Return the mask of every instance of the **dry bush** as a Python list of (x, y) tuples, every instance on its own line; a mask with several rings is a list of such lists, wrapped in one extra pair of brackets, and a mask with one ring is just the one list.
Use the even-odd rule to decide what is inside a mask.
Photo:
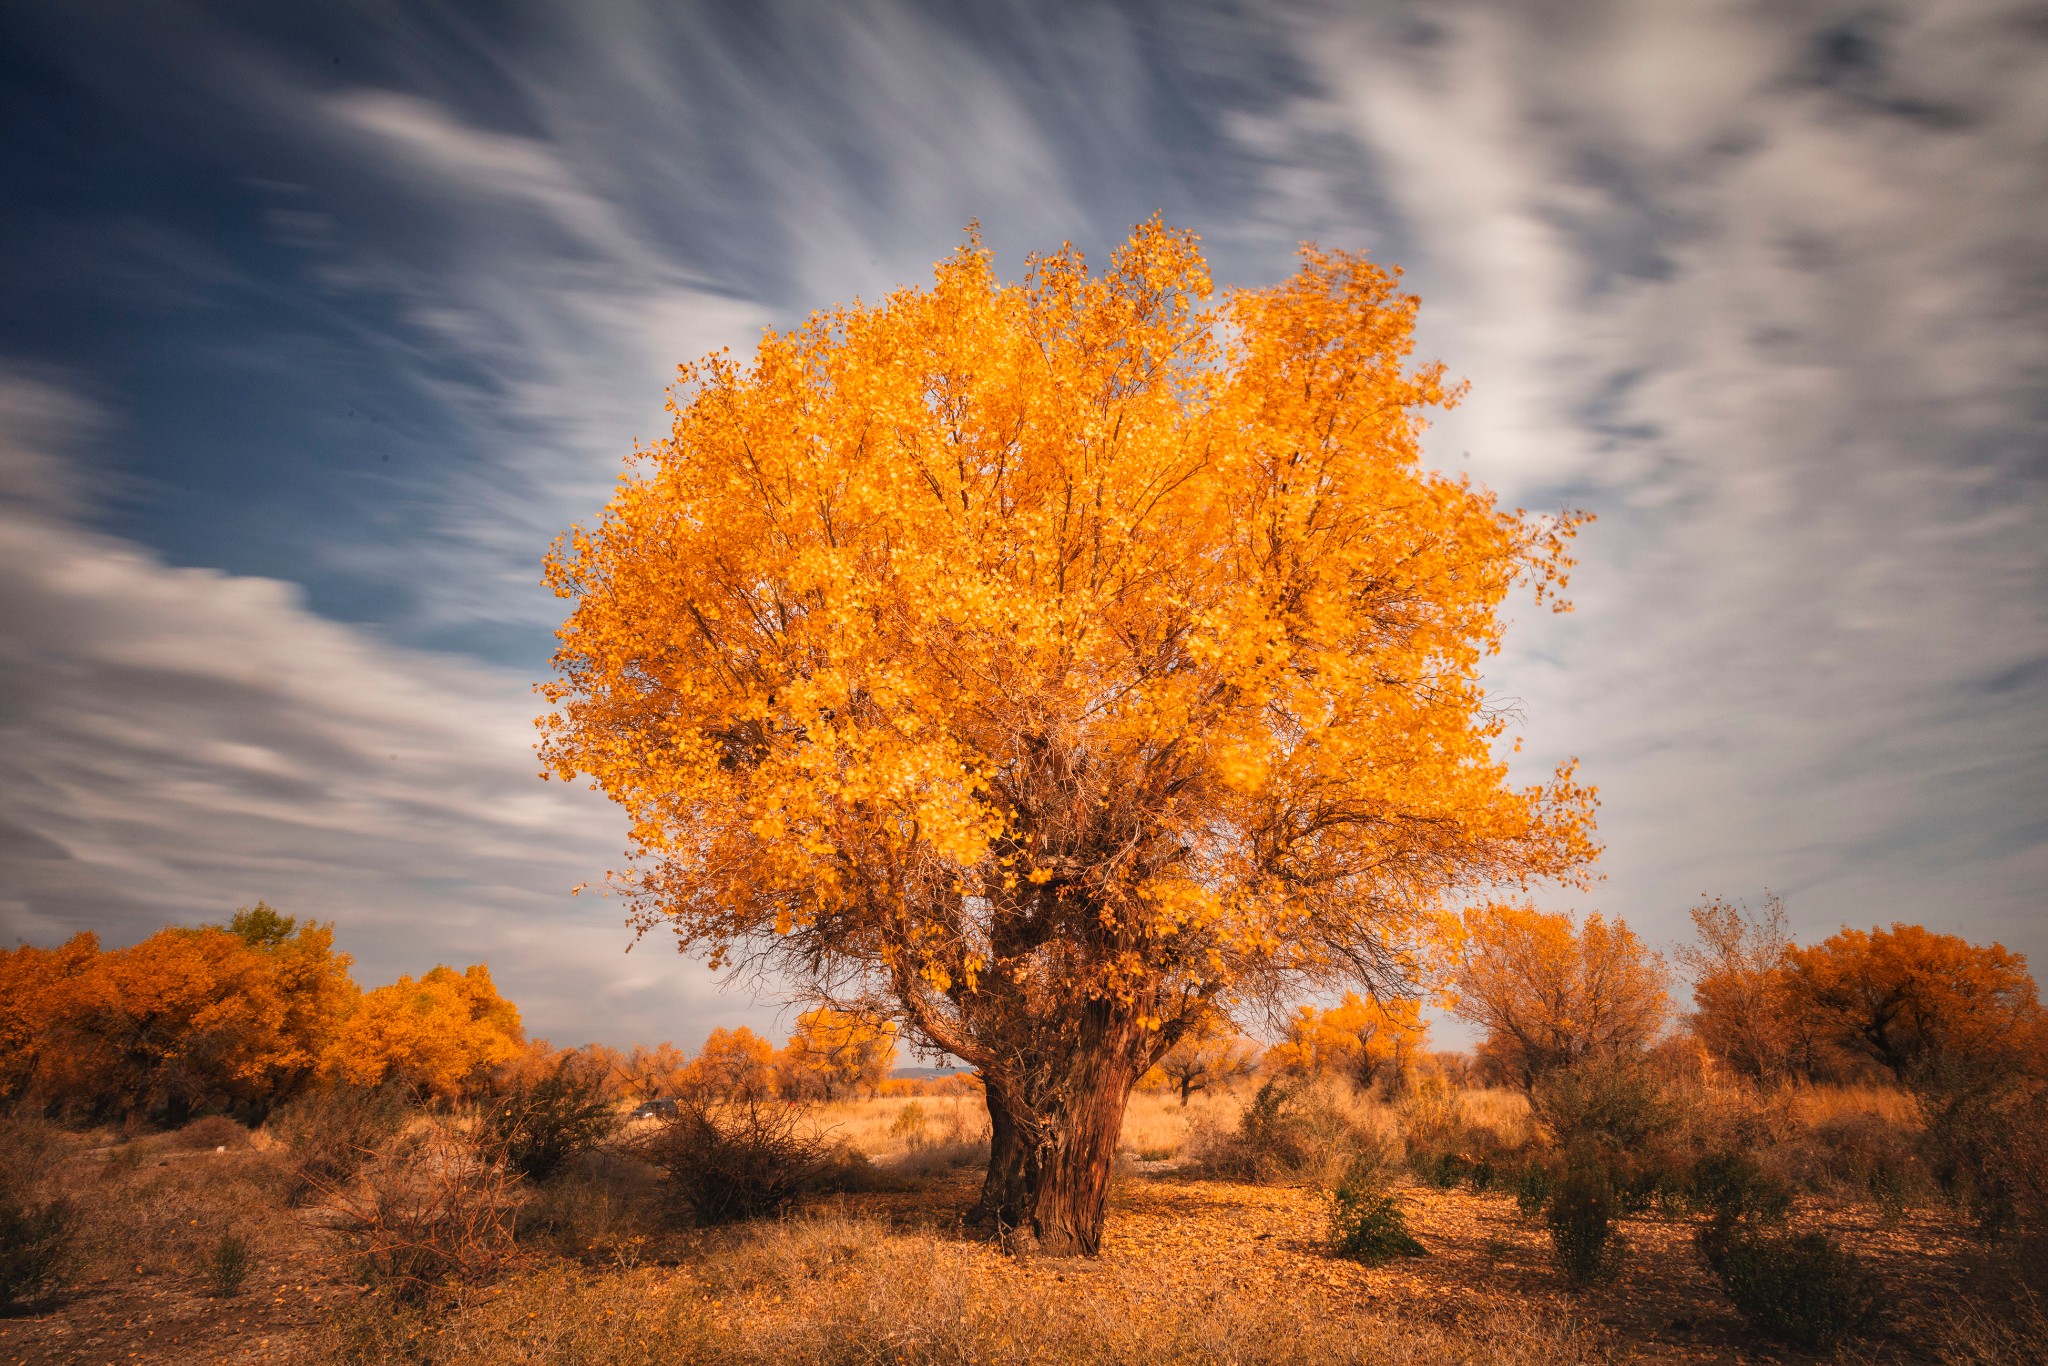
[(1309, 1081), (1274, 1076), (1259, 1087), (1232, 1129), (1198, 1129), (1194, 1143), (1197, 1168), (1204, 1174), (1220, 1179), (1269, 1183), (1302, 1182), (1332, 1185), (1359, 1154), (1374, 1153), (1397, 1136), (1397, 1127), (1389, 1113), (1331, 1078)]
[(512, 1254), (516, 1180), (500, 1160), (480, 1150), (474, 1140), (444, 1122), (418, 1127), (387, 1144), (364, 1164), (353, 1182), (326, 1186), (321, 1193), (331, 1222), (357, 1250), (364, 1279), (403, 1300), (420, 1301), (441, 1288), (484, 1281), (501, 1269)]
[(1224, 1362), (1245, 1366), (1581, 1366), (1610, 1359), (1599, 1338), (1563, 1314), (1488, 1314), (1451, 1326), (1359, 1308), (1329, 1309), (1223, 1284), (1204, 1296), (1163, 1294), (1147, 1267), (1103, 1268), (1083, 1286), (986, 1273), (984, 1248), (927, 1234), (893, 1234), (877, 1223), (832, 1218), (755, 1225), (707, 1251), (684, 1278), (663, 1270), (595, 1275), (565, 1265), (502, 1283), (500, 1291), (427, 1316), (370, 1298), (352, 1305), (311, 1360), (366, 1366), (409, 1364), (605, 1362), (610, 1366), (649, 1366), (676, 1361), (722, 1366), (983, 1363), (988, 1366), (1049, 1362), (1127, 1366), (1187, 1366)]
[(266, 1129), (286, 1150), (286, 1196), (293, 1204), (346, 1183), (369, 1158), (398, 1135), (414, 1113), (409, 1098), (398, 1086), (361, 1087), (340, 1084), (303, 1093), (277, 1112)]
[(572, 1162), (549, 1182), (530, 1191), (520, 1210), (516, 1230), (520, 1243), (535, 1243), (592, 1265), (631, 1266), (639, 1262), (658, 1233), (660, 1205), (656, 1174), (643, 1163), (614, 1153), (598, 1153)]
[(177, 1147), (198, 1150), (228, 1149), (237, 1150), (250, 1145), (250, 1132), (227, 1115), (211, 1115), (190, 1122), (171, 1135), (170, 1141)]
[(0, 1115), (0, 1314), (32, 1304), (57, 1287), (77, 1263), (78, 1213), (74, 1204), (56, 1191), (62, 1139), (46, 1121), (26, 1115)]
[(636, 1154), (663, 1174), (664, 1200), (671, 1214), (698, 1225), (713, 1226), (773, 1215), (793, 1205), (825, 1175), (834, 1151), (815, 1130), (803, 1108), (791, 1103), (750, 1100), (715, 1103), (684, 1099), (673, 1114), (635, 1144)]
[(577, 1053), (564, 1053), (539, 1075), (514, 1084), (484, 1105), (478, 1115), (479, 1139), (512, 1169), (537, 1181), (549, 1179), (573, 1158), (594, 1150), (618, 1132), (622, 1121), (608, 1092), (608, 1075), (597, 1066)]

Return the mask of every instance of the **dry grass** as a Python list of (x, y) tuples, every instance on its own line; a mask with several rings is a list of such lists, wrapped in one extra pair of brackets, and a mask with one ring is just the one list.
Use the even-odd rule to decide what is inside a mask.
[(1193, 1294), (1173, 1293), (1150, 1268), (1127, 1264), (1022, 1269), (985, 1246), (921, 1232), (892, 1232), (876, 1220), (829, 1218), (763, 1227), (710, 1251), (686, 1270), (598, 1276), (556, 1265), (510, 1283), (498, 1293), (428, 1317), (392, 1314), (370, 1305), (332, 1325), (306, 1359), (339, 1363), (455, 1362), (756, 1363), (1097, 1362), (1165, 1366), (1169, 1363), (1502, 1363), (1506, 1366), (1554, 1366), (1610, 1360), (1604, 1340), (1567, 1316), (1541, 1319), (1492, 1312), (1455, 1323), (1325, 1302), (1302, 1305), (1220, 1282)]
[[(1324, 1195), (1310, 1185), (1255, 1186), (1190, 1178), (1184, 1160), (1141, 1160), (1205, 1130), (1232, 1126), (1254, 1087), (1212, 1097), (1139, 1096), (1132, 1106), (1100, 1259), (1016, 1262), (959, 1230), (979, 1173), (924, 1158), (980, 1134), (985, 1117), (974, 1099), (922, 1096), (909, 1122), (903, 1097), (830, 1106), (819, 1122), (880, 1157), (891, 1177), (865, 1193), (832, 1197), (805, 1217), (716, 1233), (663, 1227), (652, 1172), (620, 1156), (586, 1160), (547, 1186), (520, 1185), (519, 1239), (506, 1272), (490, 1282), (439, 1291), (422, 1308), (355, 1287), (358, 1263), (314, 1210), (288, 1208), (282, 1147), (187, 1148), (170, 1136), (121, 1146), (72, 1135), (63, 1178), (87, 1212), (88, 1267), (64, 1303), (0, 1323), (0, 1362), (136, 1361), (725, 1363), (992, 1362), (1575, 1362), (1629, 1360), (1717, 1363), (1793, 1360), (1758, 1342), (1692, 1254), (1690, 1221), (1648, 1213), (1622, 1221), (1635, 1253), (1617, 1281), (1573, 1292), (1553, 1268), (1541, 1225), (1519, 1215), (1509, 1195), (1402, 1185), (1399, 1194), (1427, 1255), (1368, 1268), (1329, 1255)], [(1972, 1304), (1987, 1253), (1951, 1211), (1929, 1204), (1888, 1222), (1869, 1201), (1821, 1192), (1803, 1198), (1796, 1219), (1829, 1232), (1876, 1270), (1895, 1313), (1883, 1334), (1850, 1347), (1848, 1361), (2016, 1366), (2041, 1361), (2042, 1321)], [(1751, 1098), (1775, 1145), (1885, 1119), (1889, 1098), (1855, 1093)], [(1479, 1091), (1451, 1097), (1464, 1122), (1514, 1144), (1531, 1121), (1518, 1095)], [(229, 1300), (211, 1294), (203, 1258), (230, 1236), (247, 1238), (255, 1252), (247, 1292)], [(1360, 1113), (1392, 1123), (1400, 1109), (1351, 1098)]]

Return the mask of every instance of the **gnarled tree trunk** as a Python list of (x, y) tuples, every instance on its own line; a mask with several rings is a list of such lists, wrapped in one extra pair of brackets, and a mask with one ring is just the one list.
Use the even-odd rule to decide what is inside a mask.
[(992, 1224), (1015, 1250), (1056, 1256), (1095, 1255), (1100, 1249), (1107, 1195), (1123, 1118), (1133, 1086), (1153, 1056), (1155, 1039), (1135, 1020), (1135, 1013), (1103, 1006), (1059, 1067), (1047, 1075), (1029, 1078), (1003, 1075), (1000, 1069), (984, 1070), (991, 1128), (991, 1156), (981, 1195), (971, 1217)]

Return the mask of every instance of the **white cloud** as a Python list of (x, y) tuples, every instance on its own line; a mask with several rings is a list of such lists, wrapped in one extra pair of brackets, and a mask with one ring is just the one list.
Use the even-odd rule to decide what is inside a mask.
[(623, 843), (622, 819), (599, 796), (537, 778), (530, 721), (539, 709), (526, 680), (474, 662), (393, 648), (367, 632), (311, 616), (291, 584), (166, 566), (135, 545), (83, 530), (56, 513), (76, 507), (76, 465), (51, 449), (91, 413), (59, 388), (16, 380), (0, 385), (0, 578), (0, 690), (9, 700), (0, 729), (0, 918), (7, 938), (50, 943), (89, 923), (111, 942), (130, 942), (166, 923), (218, 919), (260, 897), (295, 915), (334, 920), (367, 983), (446, 962), (487, 960), (534, 1030), (564, 1041), (672, 1037), (691, 1045), (711, 1025), (751, 1011), (746, 998), (718, 995), (705, 972), (653, 938), (630, 958), (618, 903), (570, 889), (614, 863)]
[(1406, 50), (1376, 21), (1304, 38), (1337, 103), (1382, 166), (1412, 242), (1432, 351), (1475, 382), (1470, 404), (1433, 435), (1432, 450), (1520, 501), (1576, 500), (1602, 517), (1583, 537), (1575, 618), (1522, 621), (1496, 674), (1527, 705), (1535, 760), (1576, 751), (1603, 790), (1608, 883), (1593, 900), (1673, 937), (1695, 895), (1779, 889), (1808, 933), (1902, 917), (2012, 944), (2048, 961), (2048, 835), (2039, 815), (2048, 792), (2048, 624), (2041, 409), (2048, 132), (2041, 45), (1996, 4), (1919, 5), (1844, 37), (1821, 15), (1777, 15), (1702, 4), (1588, 6), (1560, 26), (1514, 5), (1430, 6), (1435, 42)]

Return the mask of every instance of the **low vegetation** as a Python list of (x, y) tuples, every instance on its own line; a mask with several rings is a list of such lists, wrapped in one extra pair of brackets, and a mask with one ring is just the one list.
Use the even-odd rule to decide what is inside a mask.
[[(19, 1084), (0, 1130), (0, 1359), (71, 1360), (89, 1337), (143, 1361), (224, 1358), (243, 1327), (313, 1362), (566, 1361), (1598, 1361), (1653, 1357), (1735, 1362), (1773, 1353), (2001, 1366), (2041, 1361), (2047, 1112), (2025, 997), (1995, 972), (1967, 1028), (1942, 1029), (1938, 1001), (1903, 1080), (1873, 1051), (1852, 1068), (1854, 1035), (1822, 1032), (1832, 1051), (1750, 1038), (1758, 1056), (1822, 1059), (1766, 1078), (1720, 1064), (1699, 1021), (1619, 1044), (1465, 1058), (1429, 1052), (1420, 1022), (1354, 998), (1292, 1015), (1288, 1035), (1245, 1074), (1245, 1041), (1220, 1030), (1142, 1083), (1125, 1113), (1101, 1256), (1075, 1264), (1008, 1248), (963, 1221), (991, 1155), (988, 1112), (972, 1076), (907, 1079), (875, 1075), (887, 1031), (854, 1015), (809, 1014), (783, 1050), (743, 1030), (720, 1031), (700, 1051), (519, 1048), (455, 1088), (314, 1073), (252, 1120), (231, 1103), (172, 1125), (148, 1120), (163, 1083), (140, 1067), (128, 1098), (97, 1082), (101, 1123), (43, 1081)], [(1515, 936), (1611, 969), (1620, 933), (1516, 923)], [(1967, 960), (1953, 947), (1902, 934), (1888, 950)], [(1520, 1009), (1494, 963), (1497, 1005)], [(1553, 987), (1581, 969), (1546, 966)]]

